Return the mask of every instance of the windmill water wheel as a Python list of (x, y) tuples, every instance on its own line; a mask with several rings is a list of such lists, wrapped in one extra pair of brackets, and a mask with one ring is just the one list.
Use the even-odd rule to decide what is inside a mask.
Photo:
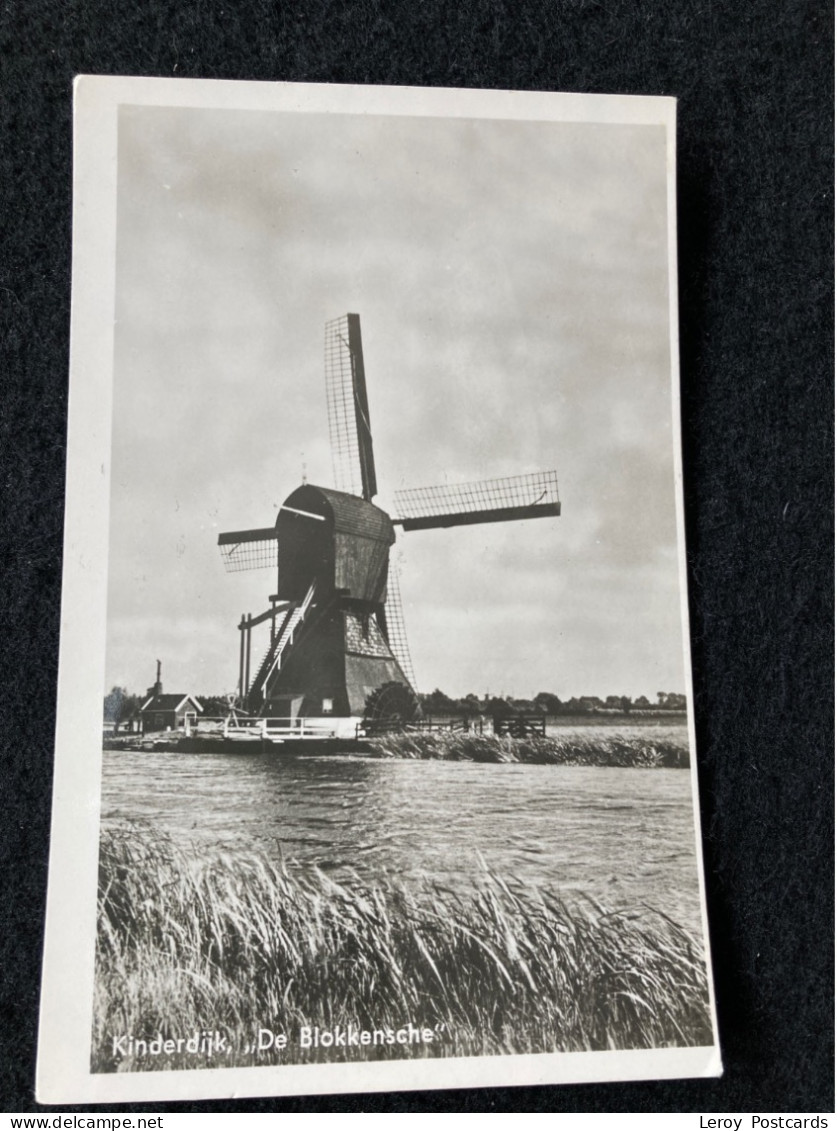
[(399, 682), (392, 681), (384, 684), (369, 695), (366, 701), (364, 712), (364, 727), (375, 732), (385, 732), (389, 730), (398, 729), (420, 717), (421, 710), (418, 698), (412, 690)]

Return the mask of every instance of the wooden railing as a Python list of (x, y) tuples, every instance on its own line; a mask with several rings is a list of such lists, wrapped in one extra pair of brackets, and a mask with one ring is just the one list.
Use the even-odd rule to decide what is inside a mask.
[(511, 714), (501, 715), (497, 714), (493, 718), (494, 735), (521, 738), (536, 736), (546, 736), (546, 716), (542, 714)]
[(396, 733), (456, 732), (482, 734), (484, 730), (485, 720), (483, 716), (477, 715), (469, 717), (442, 719), (424, 719), (408, 722), (395, 719), (365, 719), (357, 724), (356, 733), (357, 738), (370, 737)]
[(309, 738), (313, 737), (330, 738), (336, 737), (337, 731), (333, 720), (326, 717), (303, 718), (279, 717), (247, 718), (229, 715), (225, 717), (203, 717), (198, 720), (184, 719), (184, 732), (187, 738), (203, 735), (219, 735), (225, 738), (231, 737), (256, 738)]

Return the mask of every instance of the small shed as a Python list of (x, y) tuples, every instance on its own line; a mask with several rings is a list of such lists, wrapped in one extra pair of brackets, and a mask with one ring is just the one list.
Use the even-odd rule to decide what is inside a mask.
[(194, 723), (203, 709), (197, 698), (184, 693), (164, 694), (160, 692), (149, 697), (140, 708), (142, 734), (154, 732), (181, 729), (185, 729), (187, 719)]

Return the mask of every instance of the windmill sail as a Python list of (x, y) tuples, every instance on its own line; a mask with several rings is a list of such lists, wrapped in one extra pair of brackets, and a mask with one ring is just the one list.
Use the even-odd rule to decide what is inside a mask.
[(275, 527), (222, 533), (218, 537), (218, 546), (226, 572), (230, 573), (269, 567), (275, 568), (277, 561), (277, 533)]
[(325, 372), (329, 427), (335, 488), (371, 501), (377, 491), (359, 318), (358, 314), (348, 314), (325, 324)]
[(551, 471), (457, 485), (446, 485), (398, 491), (394, 494), (399, 516), (391, 520), (406, 531), (561, 515), (556, 472)]
[(415, 692), (416, 682), (404, 621), (402, 600), (400, 590), (399, 564), (396, 557), (390, 557), (388, 583), (385, 613), (388, 641), (390, 648), (402, 671), (409, 681), (412, 688)]

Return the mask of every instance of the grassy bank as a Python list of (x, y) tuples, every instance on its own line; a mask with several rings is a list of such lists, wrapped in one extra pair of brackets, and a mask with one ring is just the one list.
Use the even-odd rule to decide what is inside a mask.
[[(400, 1056), (464, 1055), (707, 1044), (711, 1041), (701, 950), (689, 934), (663, 916), (643, 909), (611, 914), (594, 904), (572, 911), (552, 895), (517, 886), (484, 872), (467, 897), (431, 886), (412, 894), (394, 886), (338, 885), (319, 872), (288, 872), (258, 854), (203, 856), (178, 849), (150, 829), (134, 826), (102, 834), (92, 1070), (102, 1072)], [(407, 1049), (397, 1045), (321, 1050), (300, 1048), (300, 1027), (353, 1025), (366, 1030), (396, 1030), (408, 1024), (431, 1031), (433, 1040)], [(208, 1057), (175, 1050), (156, 1055), (136, 1055), (123, 1038), (176, 1040), (207, 1029), (223, 1034), (229, 1048)], [(253, 1051), (252, 1042), (260, 1027), (287, 1036), (287, 1049)]]
[(640, 727), (620, 730), (604, 728), (580, 728), (575, 732), (568, 730), (565, 734), (521, 739), (441, 731), (394, 734), (369, 741), (373, 753), (379, 757), (465, 761), (488, 763), (516, 763), (588, 766), (685, 768), (689, 765), (688, 737), (685, 728), (671, 727), (662, 733)]

